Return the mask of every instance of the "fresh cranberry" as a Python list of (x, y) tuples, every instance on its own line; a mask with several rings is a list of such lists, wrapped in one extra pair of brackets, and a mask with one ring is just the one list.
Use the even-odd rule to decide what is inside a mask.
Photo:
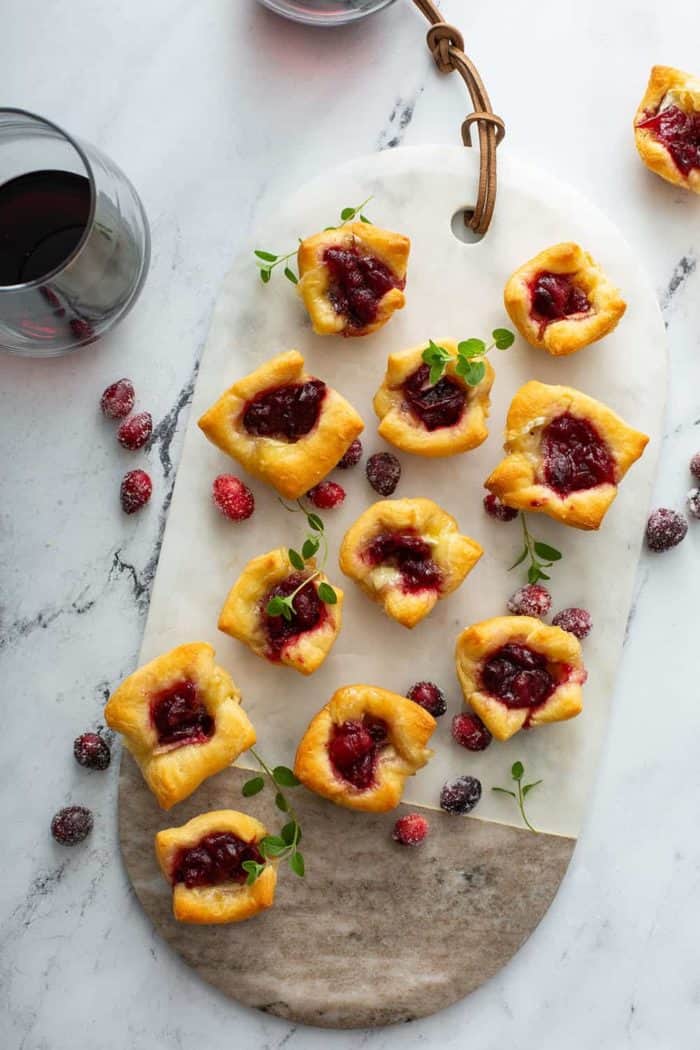
[(689, 468), (692, 475), (700, 481), (700, 453), (696, 453), (692, 458), (689, 465)]
[(74, 318), (70, 320), (69, 325), (74, 338), (81, 341), (92, 339), (94, 338), (94, 330), (90, 322), (82, 318)]
[(576, 314), (585, 313), (590, 310), (590, 303), (584, 291), (574, 283), (572, 274), (557, 274), (544, 271), (537, 274), (530, 285), (531, 306), (533, 315), (539, 322), (541, 330), (551, 323)]
[(592, 619), (587, 610), (575, 607), (563, 609), (552, 620), (553, 625), (558, 627), (572, 634), (580, 640), (585, 639), (593, 628)]
[(442, 572), (431, 556), (431, 547), (419, 536), (410, 532), (402, 533), (384, 533), (377, 536), (363, 551), (363, 558), (373, 565), (394, 565), (400, 573), (402, 589), (411, 593), (427, 589), (439, 589), (442, 581)]
[(553, 419), (545, 428), (542, 437), (545, 483), (564, 498), (573, 492), (592, 488), (600, 484), (615, 484), (615, 465), (607, 445), (590, 422), (584, 419), (575, 417), (568, 412)]
[(255, 508), (255, 500), (252, 492), (241, 480), (232, 475), (221, 475), (214, 479), (212, 487), (212, 498), (219, 511), (231, 521), (239, 522), (250, 518)]
[(100, 405), (102, 412), (111, 419), (122, 419), (129, 415), (133, 408), (135, 400), (135, 392), (132, 382), (126, 378), (122, 378), (106, 388), (101, 396)]
[(122, 446), (131, 451), (136, 451), (143, 447), (151, 436), (152, 430), (152, 418), (150, 412), (143, 412), (135, 415), (121, 423), (117, 432), (117, 439)]
[(675, 105), (671, 105), (642, 121), (638, 126), (652, 132), (655, 138), (665, 146), (680, 172), (687, 177), (693, 169), (700, 169), (700, 112), (686, 112)]
[(700, 519), (700, 488), (692, 488), (688, 493), (686, 499), (686, 506), (689, 514), (696, 519)]
[(666, 551), (676, 546), (685, 538), (688, 527), (687, 520), (679, 513), (669, 508), (660, 508), (653, 511), (649, 517), (647, 524), (646, 533), (647, 544), (650, 550), (657, 552)]
[(454, 378), (444, 375), (434, 386), (429, 382), (430, 369), (427, 364), (423, 364), (405, 380), (402, 389), (407, 402), (411, 410), (421, 421), (427, 430), (431, 432), (440, 428), (454, 426), (462, 417), (467, 398), (466, 391)]
[(345, 499), (346, 493), (344, 489), (338, 484), (331, 481), (325, 481), (320, 483), (310, 490), (307, 494), (308, 499), (319, 509), (328, 510), (333, 509), (341, 505)]
[(416, 813), (409, 813), (399, 818), (395, 824), (391, 835), (394, 841), (404, 846), (416, 846), (421, 844), (427, 836), (429, 831), (429, 823), (425, 817)]
[(462, 712), (453, 718), (451, 729), (453, 739), (464, 748), (471, 751), (481, 751), (486, 749), (492, 741), (492, 735), (479, 717), (474, 712)]
[(447, 711), (447, 701), (444, 693), (435, 683), (427, 681), (421, 681), (414, 684), (406, 694), (409, 699), (418, 704), (436, 718), (441, 716)]
[(148, 474), (140, 468), (127, 473), (122, 480), (120, 490), (121, 506), (125, 513), (132, 514), (141, 509), (150, 499), (152, 492), (152, 483)]
[(508, 522), (514, 520), (518, 515), (518, 510), (510, 507), (503, 503), (496, 495), (490, 493), (483, 497), (483, 503), (485, 511), (493, 518), (502, 522)]
[(281, 651), (290, 640), (303, 633), (315, 629), (326, 616), (325, 606), (319, 597), (313, 581), (309, 582), (298, 591), (293, 600), (293, 612), (290, 620), (282, 616), (270, 616), (265, 610), (273, 597), (289, 597), (305, 579), (304, 573), (292, 573), (268, 592), (262, 603), (265, 628), (272, 658), (278, 658)]
[(362, 328), (376, 320), (379, 300), (392, 288), (405, 286), (405, 281), (400, 281), (384, 263), (372, 256), (360, 253), (358, 249), (332, 246), (325, 250), (323, 259), (330, 273), (329, 298), (336, 312), (348, 318), (351, 328)]
[(337, 465), (337, 469), (349, 469), (357, 465), (361, 459), (363, 450), (360, 439), (355, 439), (351, 444)]
[(284, 439), (294, 443), (308, 433), (316, 426), (327, 390), (326, 385), (319, 379), (311, 379), (303, 383), (288, 384), (261, 392), (248, 402), (243, 412), (243, 425), (248, 432), (256, 436)]
[(401, 477), (401, 466), (399, 460), (392, 453), (380, 452), (369, 457), (366, 466), (366, 476), (371, 486), (378, 494), (387, 497), (393, 494)]
[(452, 814), (465, 814), (474, 809), (481, 797), (482, 789), (480, 781), (472, 776), (466, 775), (446, 783), (443, 787), (440, 794), (440, 805), (443, 810)]
[(541, 704), (551, 696), (556, 687), (556, 681), (548, 671), (546, 657), (524, 645), (513, 643), (509, 643), (497, 650), (485, 664), (481, 672), (482, 687), (509, 707), (515, 708), (532, 707)]
[(329, 758), (337, 774), (359, 790), (365, 790), (373, 784), (379, 752), (387, 744), (388, 732), (386, 724), (383, 720), (366, 715), (361, 719), (348, 720), (341, 724), (334, 725), (328, 748)]
[(87, 732), (75, 739), (73, 748), (75, 760), (83, 767), (101, 771), (106, 769), (110, 766), (111, 754), (109, 746), (99, 733)]
[(82, 842), (89, 834), (93, 827), (93, 817), (90, 810), (81, 806), (69, 806), (61, 809), (54, 816), (51, 823), (51, 833), (54, 839), (63, 845), (72, 846)]
[(230, 832), (216, 832), (206, 836), (194, 846), (181, 849), (176, 855), (173, 867), (173, 883), (184, 883), (187, 888), (218, 885), (224, 882), (234, 882), (241, 884), (247, 879), (247, 873), (242, 866), (245, 861), (253, 861), (259, 864), (266, 863), (255, 842), (247, 842)]
[(551, 606), (552, 599), (550, 593), (544, 586), (537, 584), (529, 584), (519, 589), (508, 599), (507, 606), (509, 611), (513, 614), (541, 618), (547, 614)]
[(183, 680), (152, 696), (150, 704), (150, 715), (160, 746), (181, 746), (185, 744), (203, 743), (213, 735), (215, 728), (214, 720), (199, 697), (194, 683), (190, 680)]

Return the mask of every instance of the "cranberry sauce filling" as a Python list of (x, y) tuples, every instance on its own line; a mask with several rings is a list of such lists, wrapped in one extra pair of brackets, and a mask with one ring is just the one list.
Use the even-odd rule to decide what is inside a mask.
[(350, 783), (359, 790), (366, 790), (374, 783), (376, 767), (380, 751), (388, 742), (388, 731), (386, 723), (381, 719), (365, 714), (362, 719), (350, 720), (334, 725), (328, 747), (329, 758), (337, 775)]
[(402, 586), (405, 591), (412, 592), (428, 589), (439, 589), (443, 577), (438, 565), (432, 560), (430, 544), (413, 532), (381, 533), (370, 543), (363, 553), (363, 557), (373, 566), (384, 564), (393, 565), (400, 572), (402, 579)]
[(295, 637), (317, 627), (326, 614), (326, 607), (319, 597), (314, 582), (309, 582), (294, 596), (292, 617), (288, 620), (283, 616), (269, 616), (265, 610), (270, 600), (275, 597), (289, 597), (300, 585), (304, 579), (304, 573), (293, 573), (269, 591), (262, 602), (264, 625), (268, 640), (271, 657), (276, 658), (288, 642)]
[(361, 254), (357, 247), (345, 248), (335, 246), (325, 249), (323, 260), (330, 272), (329, 298), (336, 312), (347, 317), (352, 327), (361, 328), (376, 320), (379, 300), (392, 288), (405, 286), (405, 280), (399, 280), (386, 265), (371, 255)]
[(608, 447), (592, 424), (586, 420), (565, 413), (551, 421), (543, 431), (542, 442), (544, 462), (544, 482), (563, 498), (573, 492), (593, 488), (599, 484), (615, 484), (615, 471), (614, 462)]
[(311, 379), (303, 383), (283, 385), (260, 393), (247, 403), (243, 415), (243, 424), (247, 431), (256, 436), (277, 438), (294, 442), (310, 432), (317, 423), (327, 388), (321, 380)]
[(462, 417), (467, 395), (462, 386), (449, 376), (444, 376), (434, 385), (429, 385), (429, 376), (430, 370), (428, 364), (423, 364), (407, 378), (403, 385), (403, 393), (412, 411), (422, 422), (428, 431), (455, 425)]
[(638, 127), (650, 130), (655, 138), (665, 146), (680, 172), (687, 177), (692, 170), (700, 168), (700, 112), (687, 113), (678, 107), (671, 105), (641, 122)]
[(184, 680), (153, 696), (151, 700), (151, 719), (157, 733), (159, 746), (179, 746), (204, 742), (213, 735), (215, 726), (214, 720), (199, 697), (194, 683), (189, 680)]
[(530, 283), (531, 306), (532, 314), (540, 326), (540, 334), (550, 323), (564, 319), (572, 315), (589, 312), (591, 305), (584, 291), (573, 283), (573, 275), (565, 274), (555, 274), (545, 270), (536, 275)]
[(184, 848), (178, 851), (173, 866), (173, 883), (185, 883), (187, 888), (202, 886), (212, 886), (231, 881), (241, 884), (246, 880), (247, 874), (242, 865), (244, 861), (254, 861), (260, 864), (264, 863), (264, 859), (255, 844), (247, 842), (230, 832), (215, 832), (204, 837), (196, 846)]
[(481, 671), (482, 687), (511, 708), (532, 707), (541, 704), (549, 698), (555, 690), (557, 683), (548, 670), (546, 657), (521, 644), (509, 643), (502, 647), (491, 656)]

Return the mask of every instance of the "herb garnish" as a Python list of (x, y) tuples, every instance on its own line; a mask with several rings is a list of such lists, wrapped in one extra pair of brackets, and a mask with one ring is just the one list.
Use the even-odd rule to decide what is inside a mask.
[[(293, 601), (296, 595), (313, 580), (320, 576), (328, 556), (328, 548), (323, 521), (319, 515), (306, 509), (300, 500), (296, 500), (299, 508), (306, 517), (309, 530), (301, 548), (301, 553), (293, 548), (288, 548), (288, 558), (291, 565), (298, 571), (305, 571), (306, 562), (314, 557), (322, 546), (321, 568), (316, 569), (300, 583), (298, 587), (289, 596), (275, 596), (267, 603), (266, 612), (271, 617), (282, 616), (286, 621), (291, 621), (294, 611)], [(318, 596), (325, 604), (332, 605), (337, 604), (337, 595), (332, 586), (322, 580), (317, 589)], [(279, 500), (289, 512), (295, 512), (297, 508), (288, 506), (284, 501)]]
[(524, 774), (524, 766), (522, 762), (516, 761), (511, 768), (511, 778), (516, 782), (517, 788), (517, 792), (500, 787), (492, 787), (492, 791), (510, 796), (517, 802), (523, 821), (530, 830), (537, 833), (537, 829), (532, 826), (526, 815), (524, 805), (524, 801), (527, 795), (537, 786), (542, 783), (542, 779), (523, 785), (522, 781)]
[[(499, 328), (492, 331), (492, 342), (488, 345), (481, 339), (471, 338), (458, 344), (455, 370), (457, 374), (463, 377), (469, 386), (475, 387), (484, 379), (485, 369), (484, 357), (495, 347), (503, 351), (513, 346), (515, 335), (507, 329)], [(444, 347), (437, 345), (430, 338), (428, 347), (422, 352), (422, 360), (430, 366), (430, 385), (435, 386), (445, 372), (448, 362), (454, 359), (452, 353)]]
[[(264, 789), (266, 776), (275, 791), (275, 803), (278, 809), (289, 817), (289, 822), (282, 827), (279, 835), (265, 835), (257, 845), (260, 852), (266, 859), (287, 860), (290, 869), (297, 875), (303, 878), (305, 871), (304, 857), (297, 847), (302, 837), (302, 831), (294, 809), (281, 789), (285, 787), (296, 787), (301, 783), (290, 768), (283, 766), (276, 766), (272, 770), (252, 746), (250, 750), (265, 775), (256, 775), (243, 784), (242, 793), (246, 798), (254, 796)], [(242, 867), (247, 873), (246, 883), (251, 886), (266, 868), (264, 864), (250, 860), (242, 862)]]
[(526, 520), (525, 513), (521, 511), (520, 515), (523, 533), (524, 547), (516, 561), (510, 566), (509, 571), (515, 568), (529, 558), (530, 562), (527, 574), (528, 583), (533, 584), (541, 580), (550, 580), (550, 576), (545, 573), (543, 569), (552, 567), (553, 563), (560, 560), (563, 556), (561, 552), (547, 543), (535, 540), (528, 528)]

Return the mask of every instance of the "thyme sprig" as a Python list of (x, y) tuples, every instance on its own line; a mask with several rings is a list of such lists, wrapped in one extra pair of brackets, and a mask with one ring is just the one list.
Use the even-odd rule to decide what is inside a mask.
[[(260, 852), (266, 860), (273, 859), (286, 860), (292, 872), (301, 877), (305, 875), (305, 865), (303, 856), (297, 847), (303, 835), (295, 810), (282, 789), (299, 786), (300, 782), (291, 769), (281, 765), (271, 768), (252, 746), (249, 750), (262, 770), (263, 775), (256, 775), (243, 784), (242, 793), (246, 798), (254, 796), (264, 789), (266, 777), (275, 792), (275, 804), (279, 810), (287, 815), (289, 819), (280, 831), (279, 835), (265, 835), (257, 845)], [(247, 873), (246, 884), (252, 885), (265, 869), (265, 865), (252, 860), (243, 861), (242, 867)]]
[(537, 829), (532, 826), (526, 814), (524, 803), (527, 796), (533, 789), (543, 782), (542, 779), (523, 785), (522, 781), (524, 776), (524, 764), (520, 761), (516, 761), (512, 766), (510, 771), (512, 780), (516, 783), (516, 791), (500, 787), (492, 787), (492, 791), (510, 796), (517, 802), (522, 818), (528, 829), (537, 834)]
[[(515, 335), (507, 329), (495, 329), (492, 333), (492, 341), (488, 346), (484, 340), (473, 338), (462, 341), (458, 344), (455, 370), (457, 374), (463, 377), (469, 386), (475, 387), (483, 380), (485, 373), (485, 357), (494, 347), (504, 351), (514, 344)], [(422, 360), (430, 366), (430, 386), (436, 385), (443, 375), (449, 362), (454, 360), (454, 355), (446, 348), (436, 344), (429, 338), (429, 344), (422, 353)]]
[[(302, 573), (306, 568), (306, 563), (321, 550), (321, 566), (305, 577), (289, 596), (275, 596), (268, 601), (265, 612), (272, 617), (281, 616), (290, 622), (295, 612), (293, 602), (297, 594), (312, 581), (320, 576), (328, 558), (328, 547), (323, 520), (319, 515), (306, 509), (301, 500), (297, 500), (297, 507), (291, 507), (280, 500), (285, 509), (293, 513), (299, 509), (307, 517), (308, 531), (300, 551), (289, 547), (287, 554), (291, 566)], [(325, 604), (332, 605), (337, 604), (337, 594), (331, 585), (322, 580), (317, 587), (317, 595)]]
[(509, 572), (530, 558), (527, 574), (528, 583), (534, 584), (542, 580), (548, 580), (552, 578), (542, 570), (552, 567), (553, 563), (562, 559), (563, 555), (559, 550), (544, 542), (536, 540), (528, 529), (525, 513), (521, 511), (520, 515), (524, 542), (523, 550), (514, 563), (509, 568)]

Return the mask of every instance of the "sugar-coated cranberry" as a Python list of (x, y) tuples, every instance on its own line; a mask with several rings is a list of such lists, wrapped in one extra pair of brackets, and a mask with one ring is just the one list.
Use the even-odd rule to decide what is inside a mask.
[(355, 439), (351, 444), (337, 465), (337, 469), (349, 469), (357, 465), (361, 459), (363, 450), (360, 439)]
[(99, 733), (85, 732), (75, 739), (73, 748), (75, 760), (83, 767), (101, 771), (107, 769), (110, 764), (111, 754), (109, 746)]
[(342, 504), (346, 497), (346, 493), (342, 486), (332, 481), (323, 481), (310, 490), (307, 494), (308, 499), (319, 509), (327, 510), (336, 508)]
[(700, 452), (694, 455), (690, 461), (689, 468), (692, 475), (700, 481)]
[(552, 621), (553, 625), (558, 627), (572, 634), (580, 640), (584, 639), (589, 635), (593, 625), (591, 616), (589, 612), (583, 608), (571, 607), (563, 610), (556, 614)]
[(462, 712), (453, 718), (451, 729), (453, 739), (464, 748), (471, 751), (481, 751), (486, 749), (492, 741), (492, 735), (479, 717), (474, 712)]
[(252, 492), (241, 480), (232, 475), (221, 475), (214, 479), (212, 487), (212, 494), (213, 502), (221, 513), (231, 521), (239, 522), (250, 518), (255, 508), (255, 500)]
[(488, 493), (483, 500), (484, 509), (491, 517), (502, 522), (508, 522), (514, 520), (518, 515), (518, 510), (510, 507), (505, 504), (494, 494)]
[(122, 422), (117, 431), (117, 439), (122, 446), (131, 451), (136, 451), (143, 447), (151, 436), (152, 430), (152, 418), (150, 412), (141, 412)]
[(283, 438), (294, 443), (308, 433), (316, 426), (327, 390), (326, 385), (319, 379), (311, 379), (303, 383), (288, 384), (261, 392), (248, 402), (243, 413), (243, 425), (248, 432), (258, 437)]
[(135, 400), (135, 392), (132, 382), (126, 378), (122, 378), (106, 388), (101, 396), (100, 405), (102, 412), (111, 419), (122, 419), (129, 415), (133, 408)]
[(429, 831), (429, 823), (425, 817), (417, 813), (409, 813), (399, 818), (395, 824), (392, 833), (392, 839), (403, 846), (416, 846), (421, 844), (427, 836)]
[(657, 552), (667, 551), (680, 543), (686, 536), (688, 524), (684, 516), (674, 510), (666, 508), (660, 508), (653, 511), (649, 517), (647, 524), (646, 533), (647, 544), (650, 550)]
[(548, 590), (540, 584), (530, 584), (520, 588), (508, 599), (507, 606), (509, 611), (513, 614), (540, 618), (546, 615), (551, 607), (552, 599)]
[(122, 508), (126, 514), (133, 514), (142, 508), (150, 499), (152, 492), (152, 483), (148, 474), (140, 468), (127, 473), (122, 480), (120, 490), (120, 499)]
[(524, 645), (516, 643), (508, 643), (495, 652), (484, 665), (481, 671), (482, 687), (509, 707), (532, 707), (540, 704), (549, 698), (556, 688), (556, 682), (548, 670), (546, 657)]
[(444, 693), (435, 683), (427, 681), (420, 681), (411, 686), (406, 695), (411, 700), (418, 704), (436, 718), (441, 716), (447, 711), (447, 701)]
[(445, 783), (440, 794), (440, 806), (446, 812), (454, 814), (465, 814), (473, 810), (481, 798), (482, 788), (480, 781), (472, 776), (466, 775)]
[(378, 452), (369, 457), (366, 466), (366, 476), (373, 489), (379, 494), (386, 497), (392, 495), (396, 488), (401, 476), (401, 465), (396, 456), (388, 452)]
[(596, 429), (588, 420), (565, 413), (553, 419), (544, 429), (542, 438), (544, 482), (564, 498), (573, 492), (592, 488), (602, 484), (615, 484), (615, 466), (609, 448)]
[(71, 846), (83, 841), (89, 834), (93, 827), (93, 817), (90, 810), (81, 806), (69, 806), (61, 809), (54, 816), (51, 822), (51, 834), (56, 841), (64, 845)]
[(467, 398), (466, 390), (451, 376), (445, 375), (434, 385), (430, 384), (430, 367), (424, 363), (404, 381), (402, 391), (411, 410), (420, 420), (429, 432), (441, 428), (453, 426), (462, 418)]
[(686, 499), (686, 505), (688, 513), (695, 519), (700, 519), (700, 488), (695, 487), (688, 492)]

